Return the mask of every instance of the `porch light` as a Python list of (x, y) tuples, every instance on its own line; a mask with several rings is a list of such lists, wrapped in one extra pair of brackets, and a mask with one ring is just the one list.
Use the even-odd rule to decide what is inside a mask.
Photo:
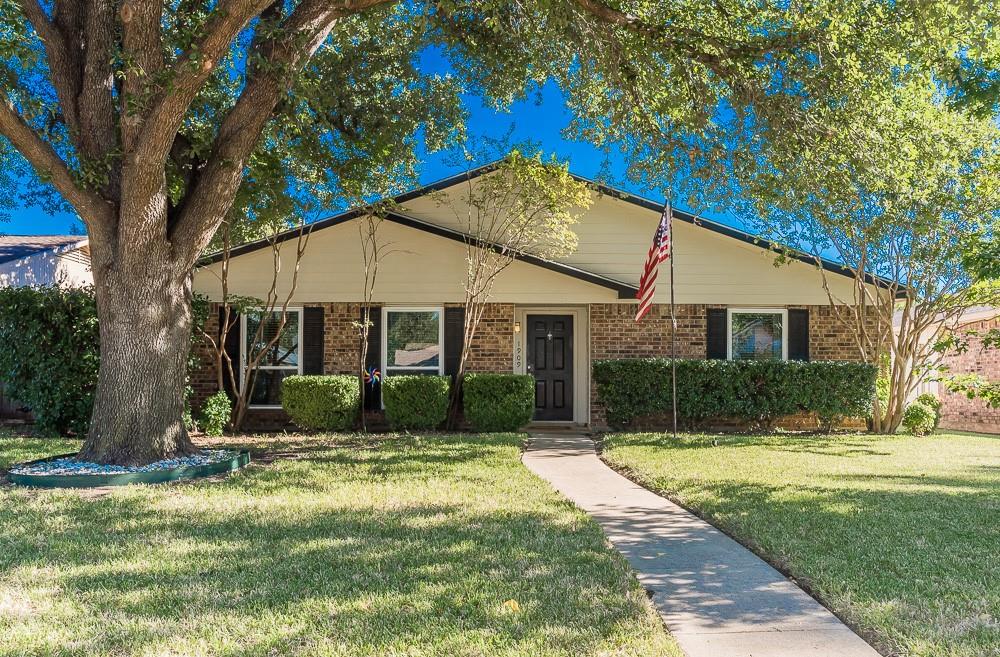
[(521, 323), (519, 322), (515, 322), (513, 327), (514, 333), (520, 333), (521, 329)]

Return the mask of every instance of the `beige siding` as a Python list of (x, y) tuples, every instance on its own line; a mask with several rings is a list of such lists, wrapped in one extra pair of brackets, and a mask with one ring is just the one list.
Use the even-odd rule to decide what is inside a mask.
[[(683, 304), (772, 305), (815, 305), (828, 303), (828, 297), (822, 286), (822, 274), (812, 265), (796, 261), (781, 267), (774, 267), (774, 253), (761, 248), (689, 223), (678, 221), (674, 225), (675, 236), (676, 301)], [(595, 195), (595, 202), (583, 216), (575, 229), (579, 237), (579, 248), (575, 253), (560, 260), (576, 267), (636, 286), (659, 217), (658, 213), (617, 198)], [(404, 213), (419, 219), (463, 231), (461, 213), (439, 205), (433, 197), (423, 197), (404, 204)], [(833, 290), (838, 297), (848, 302), (852, 301), (852, 283), (848, 278), (833, 274), (828, 276)], [(658, 302), (669, 302), (669, 277), (661, 275), (656, 297)], [(445, 191), (460, 196), (468, 192), (464, 183)]]
[[(465, 264), (465, 246), (461, 243), (387, 221), (379, 229), (380, 238), (387, 247), (379, 268), (374, 301), (387, 303), (432, 304), (463, 301), (464, 297)], [(353, 221), (312, 233), (302, 262), (294, 302), (361, 301), (363, 292), (363, 274), (357, 225)], [(616, 291), (522, 262), (515, 262), (499, 276), (492, 298), (493, 302), (552, 304), (606, 302), (618, 300)], [(269, 247), (233, 259), (230, 266), (229, 289), (231, 294), (265, 298), (273, 276), (272, 254)], [(194, 279), (194, 290), (216, 301), (221, 299), (220, 264), (200, 268)], [(282, 273), (279, 279), (279, 294), (284, 295), (290, 287), (291, 271), (294, 262), (295, 240), (282, 244)]]

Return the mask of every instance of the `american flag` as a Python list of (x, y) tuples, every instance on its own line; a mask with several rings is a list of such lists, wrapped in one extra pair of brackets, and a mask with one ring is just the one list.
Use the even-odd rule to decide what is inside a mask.
[(648, 252), (640, 282), (639, 289), (636, 295), (639, 303), (635, 318), (636, 322), (640, 321), (651, 309), (655, 292), (655, 286), (659, 265), (670, 257), (671, 251), (671, 204), (667, 201), (654, 235), (652, 244)]

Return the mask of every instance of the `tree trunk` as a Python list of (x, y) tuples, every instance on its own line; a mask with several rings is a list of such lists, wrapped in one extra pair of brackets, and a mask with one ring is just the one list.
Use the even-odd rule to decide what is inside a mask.
[(100, 327), (100, 368), (89, 434), (80, 453), (80, 458), (107, 464), (140, 465), (166, 458), (188, 455), (197, 451), (183, 423), (184, 393), (192, 324), (190, 272), (177, 272), (166, 256), (155, 258), (129, 258), (142, 261), (131, 267), (116, 266), (106, 273), (95, 272), (95, 289)]

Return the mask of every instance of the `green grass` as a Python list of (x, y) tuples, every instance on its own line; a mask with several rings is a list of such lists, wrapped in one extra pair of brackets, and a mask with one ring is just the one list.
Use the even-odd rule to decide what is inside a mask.
[[(101, 497), (79, 491), (35, 491), (0, 484), (0, 655), (377, 655), (381, 656), (584, 655), (680, 655), (623, 559), (607, 547), (599, 527), (519, 463), (520, 438), (514, 434), (477, 437), (388, 438), (366, 442), (350, 437), (256, 439), (257, 461), (245, 471), (217, 481), (118, 488)], [(0, 437), (0, 469), (22, 460), (74, 449), (74, 442)]]
[(683, 436), (675, 442), (668, 436), (653, 434), (610, 435), (605, 444), (604, 459), (648, 487), (664, 493), (713, 522), (794, 577), (887, 654), (927, 657), (980, 657), (1000, 655), (1000, 437), (941, 435), (918, 438), (903, 436)]

